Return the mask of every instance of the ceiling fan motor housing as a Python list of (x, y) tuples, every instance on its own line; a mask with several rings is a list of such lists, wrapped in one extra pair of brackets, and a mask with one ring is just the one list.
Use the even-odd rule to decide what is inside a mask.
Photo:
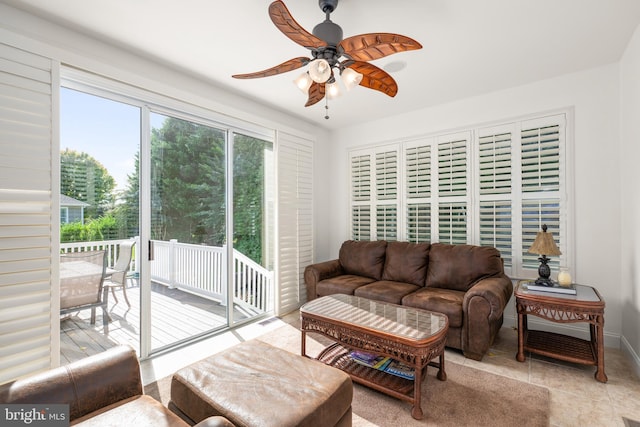
[(327, 19), (323, 22), (315, 26), (313, 30), (313, 35), (325, 41), (328, 45), (336, 47), (343, 39), (343, 31), (340, 26)]
[(319, 3), (320, 9), (325, 13), (331, 14), (337, 7), (338, 3), (338, 0), (319, 0)]

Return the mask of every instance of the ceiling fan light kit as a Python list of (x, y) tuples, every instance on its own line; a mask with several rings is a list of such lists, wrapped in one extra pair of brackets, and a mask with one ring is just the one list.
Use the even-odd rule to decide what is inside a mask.
[(308, 70), (293, 81), (299, 89), (309, 96), (305, 106), (311, 106), (324, 99), (333, 99), (341, 94), (336, 75), (340, 75), (345, 88), (349, 90), (358, 85), (379, 91), (391, 97), (397, 94), (397, 83), (387, 72), (368, 62), (396, 53), (423, 48), (421, 44), (408, 37), (391, 33), (369, 33), (343, 38), (342, 28), (330, 20), (330, 14), (337, 8), (338, 0), (319, 0), (320, 9), (326, 14), (326, 19), (314, 27), (312, 34), (297, 23), (281, 0), (276, 0), (269, 5), (269, 16), (278, 29), (291, 40), (311, 51), (311, 58), (301, 57), (291, 59), (271, 68), (253, 73), (232, 75), (239, 79), (261, 78), (288, 72), (308, 65)]

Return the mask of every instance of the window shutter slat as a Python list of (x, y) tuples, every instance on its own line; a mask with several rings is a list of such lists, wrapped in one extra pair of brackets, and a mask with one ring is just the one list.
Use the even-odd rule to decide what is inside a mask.
[(51, 151), (52, 115), (52, 63), (47, 59), (0, 43), (0, 104), (0, 250), (0, 354), (0, 384), (50, 367), (54, 361), (51, 332), (55, 329), (52, 322), (59, 322), (52, 297), (56, 292), (52, 291), (51, 274), (52, 250), (51, 230), (59, 225), (52, 223), (52, 155)]
[(276, 315), (285, 314), (298, 308), (306, 299), (306, 287), (304, 283), (303, 273), (306, 266), (314, 262), (314, 249), (313, 232), (314, 228), (313, 211), (313, 190), (312, 186), (313, 170), (313, 149), (311, 142), (285, 133), (280, 133), (278, 139), (278, 173), (279, 221), (278, 252), (287, 255), (278, 257), (278, 274), (279, 292), (276, 298)]

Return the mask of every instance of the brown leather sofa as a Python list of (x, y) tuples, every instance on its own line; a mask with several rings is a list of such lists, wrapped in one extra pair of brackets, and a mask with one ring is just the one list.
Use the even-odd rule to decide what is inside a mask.
[(504, 274), (503, 262), (497, 249), (483, 246), (376, 241), (347, 241), (342, 244), (337, 259), (307, 266), (304, 273), (308, 301), (323, 296), (339, 293), (347, 294), (444, 313), (449, 317), (449, 329), (446, 346), (462, 350), (466, 357), (480, 361), (488, 350), (503, 323), (503, 311), (511, 296), (513, 289), (512, 281)]
[[(70, 424), (86, 426), (125, 426), (183, 427), (190, 425), (152, 397), (143, 394), (139, 363), (135, 352), (130, 346), (118, 346), (99, 354), (69, 364), (0, 386), (0, 404), (68, 404)], [(212, 417), (202, 421), (198, 426), (219, 427), (234, 427), (225, 417)]]

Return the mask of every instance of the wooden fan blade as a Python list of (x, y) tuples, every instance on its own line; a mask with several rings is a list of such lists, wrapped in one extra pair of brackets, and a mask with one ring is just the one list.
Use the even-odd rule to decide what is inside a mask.
[(278, 0), (270, 4), (269, 9), (269, 14), (273, 22), (280, 31), (293, 41), (298, 44), (309, 49), (312, 49), (327, 46), (327, 43), (314, 35), (310, 33), (297, 23), (288, 10), (282, 1)]
[(388, 73), (376, 66), (366, 62), (356, 61), (347, 67), (350, 68), (362, 74), (363, 78), (359, 85), (365, 87), (377, 90), (393, 98), (397, 94), (398, 88), (397, 84), (393, 78)]
[(390, 33), (368, 33), (349, 37), (341, 41), (339, 46), (343, 48), (345, 55), (357, 61), (369, 61), (381, 58), (395, 53), (413, 50), (421, 49), (422, 45), (413, 39), (401, 35)]
[(242, 79), (246, 79), (259, 78), (271, 76), (291, 71), (302, 67), (309, 63), (311, 59), (304, 57), (298, 57), (289, 60), (283, 63), (265, 70), (260, 71), (252, 73), (244, 74), (240, 74), (232, 75), (233, 78)]
[(304, 107), (307, 107), (313, 105), (322, 100), (325, 96), (325, 83), (319, 83), (313, 82), (309, 90), (309, 97), (307, 102)]

